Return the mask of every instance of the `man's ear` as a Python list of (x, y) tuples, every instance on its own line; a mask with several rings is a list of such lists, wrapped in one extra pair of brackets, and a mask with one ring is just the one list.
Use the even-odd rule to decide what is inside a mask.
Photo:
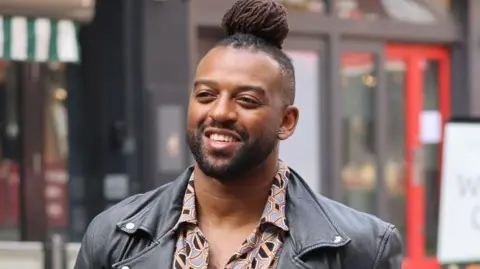
[(299, 117), (299, 112), (298, 108), (292, 105), (287, 107), (281, 125), (278, 132), (277, 137), (279, 140), (285, 140), (290, 137), (294, 133)]

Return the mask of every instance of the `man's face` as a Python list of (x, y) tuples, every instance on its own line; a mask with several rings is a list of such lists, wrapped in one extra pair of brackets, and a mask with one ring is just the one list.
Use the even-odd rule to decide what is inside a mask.
[[(283, 82), (280, 68), (278, 63), (263, 52), (256, 52), (246, 49), (237, 49), (229, 47), (217, 47), (210, 51), (198, 65), (194, 85), (190, 99), (187, 126), (187, 140), (191, 151), (194, 156), (198, 166), (206, 175), (221, 180), (235, 179), (243, 176), (263, 162), (274, 150), (278, 142), (280, 128), (285, 127), (285, 114), (288, 110), (283, 100)], [(291, 124), (292, 120), (287, 120), (287, 125)], [(293, 134), (294, 125), (291, 129)]]

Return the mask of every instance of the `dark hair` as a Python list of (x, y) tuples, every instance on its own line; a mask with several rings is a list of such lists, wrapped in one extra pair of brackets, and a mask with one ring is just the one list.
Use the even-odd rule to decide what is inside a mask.
[(286, 103), (293, 104), (295, 96), (295, 84), (294, 69), (291, 60), (282, 50), (282, 45), (288, 34), (289, 30), (287, 19), (287, 12), (284, 6), (274, 0), (237, 0), (229, 10), (225, 14), (222, 20), (222, 26), (228, 36), (217, 45), (222, 46), (231, 46), (235, 48), (251, 48), (262, 51), (268, 54), (279, 63), (286, 86), (285, 91)]

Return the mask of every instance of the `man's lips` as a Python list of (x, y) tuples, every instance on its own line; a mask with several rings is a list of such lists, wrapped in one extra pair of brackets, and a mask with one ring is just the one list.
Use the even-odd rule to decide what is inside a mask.
[(207, 128), (204, 133), (205, 136), (209, 139), (218, 142), (241, 142), (242, 140), (240, 136), (235, 132), (226, 129), (212, 128)]
[(215, 152), (230, 155), (236, 151), (240, 145), (242, 140), (240, 135), (233, 131), (225, 129), (211, 128), (207, 128), (204, 133), (204, 137), (205, 141), (204, 142), (207, 150), (211, 152)]

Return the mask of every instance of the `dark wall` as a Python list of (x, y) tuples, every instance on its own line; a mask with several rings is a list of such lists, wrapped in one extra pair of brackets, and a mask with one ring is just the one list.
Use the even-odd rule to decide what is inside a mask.
[[(175, 179), (191, 160), (184, 142), (185, 119), (189, 92), (191, 65), (189, 10), (189, 1), (176, 1), (158, 2), (146, 0), (98, 0), (96, 15), (91, 24), (81, 27), (80, 36), (82, 64), (71, 69), (69, 104), (71, 153), (69, 162), (70, 168), (70, 240), (79, 241), (91, 219), (106, 208), (132, 194), (149, 190)], [(176, 137), (178, 148), (168, 150), (165, 144)]]
[[(126, 137), (130, 133), (126, 115), (126, 107), (133, 114), (136, 108), (131, 106), (137, 98), (131, 90), (138, 76), (135, 59), (131, 60), (135, 47), (125, 42), (127, 25), (139, 20), (129, 17), (127, 22), (126, 15), (135, 14), (135, 9), (130, 9), (127, 13), (123, 5), (127, 1), (109, 0), (97, 1), (97, 9), (95, 18), (90, 24), (83, 26), (80, 30), (79, 38), (81, 46), (81, 65), (70, 68), (70, 94), (68, 107), (69, 111), (70, 155), (69, 165), (70, 177), (70, 232), (72, 240), (79, 240), (86, 226), (91, 219), (111, 204), (117, 202), (132, 192), (131, 183), (132, 178), (128, 174), (136, 175), (135, 171), (127, 171), (127, 169), (136, 170), (131, 164), (127, 167), (127, 159), (131, 157), (132, 147), (125, 151)], [(109, 182), (119, 188), (113, 198), (109, 199), (104, 184), (107, 175), (121, 175), (116, 178)], [(128, 179), (126, 193), (123, 182), (125, 175)], [(129, 69), (125, 68), (126, 60), (129, 60)], [(128, 36), (133, 40), (139, 40), (134, 36)]]

